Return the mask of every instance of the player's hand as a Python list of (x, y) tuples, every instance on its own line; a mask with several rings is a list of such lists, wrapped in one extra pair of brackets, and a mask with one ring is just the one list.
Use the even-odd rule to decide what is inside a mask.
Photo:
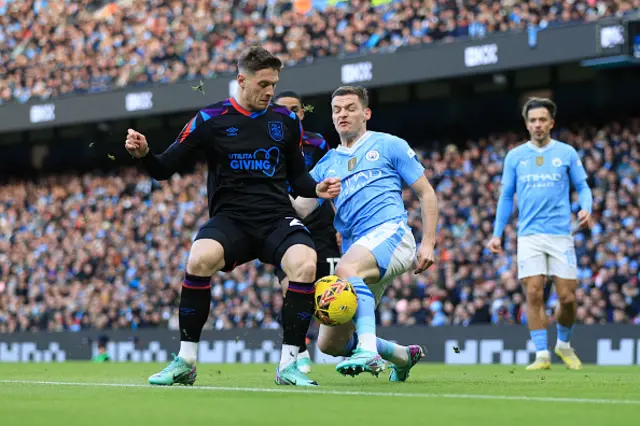
[(423, 241), (417, 253), (416, 268), (413, 274), (418, 274), (423, 272), (427, 270), (435, 261), (434, 244)]
[(500, 237), (492, 237), (490, 241), (488, 242), (487, 247), (491, 252), (495, 254), (499, 254), (502, 253), (502, 242)]
[(338, 232), (336, 232), (336, 241), (340, 250), (341, 250), (342, 244), (342, 237), (340, 233)]
[(125, 147), (129, 154), (136, 158), (141, 158), (147, 155), (149, 151), (149, 147), (145, 136), (142, 134), (132, 129), (128, 129), (128, 132), (125, 143)]
[(585, 210), (581, 210), (578, 212), (579, 228), (590, 228), (593, 226), (593, 222), (591, 214)]
[(328, 199), (332, 199), (338, 196), (340, 192), (341, 188), (341, 183), (339, 178), (326, 178), (316, 186), (316, 193), (319, 198)]

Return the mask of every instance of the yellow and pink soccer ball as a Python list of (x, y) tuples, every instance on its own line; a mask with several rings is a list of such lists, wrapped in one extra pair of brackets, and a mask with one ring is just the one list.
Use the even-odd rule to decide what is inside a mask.
[(315, 308), (314, 317), (322, 324), (328, 326), (335, 326), (344, 324), (348, 322), (352, 319), (356, 312), (358, 302), (354, 287), (347, 281), (342, 279), (334, 275), (320, 278), (315, 284)]

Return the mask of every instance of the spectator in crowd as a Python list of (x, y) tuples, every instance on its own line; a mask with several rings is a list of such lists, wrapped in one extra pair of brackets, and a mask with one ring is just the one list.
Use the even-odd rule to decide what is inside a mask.
[(640, 8), (640, 0), (547, 0), (520, 2), (513, 0), (491, 1), (382, 0), (314, 1), (312, 9), (301, 8), (295, 0), (132, 0), (107, 2), (99, 0), (0, 0), (0, 99), (0, 103), (23, 102), (33, 98), (44, 99), (72, 93), (90, 93), (149, 83), (169, 83), (184, 79), (210, 78), (236, 71), (235, 57), (249, 44), (260, 44), (280, 57), (287, 66), (310, 62), (317, 58), (367, 53), (389, 53), (400, 47), (467, 37), (480, 38), (492, 33), (524, 30), (535, 31), (558, 25), (594, 20), (605, 17), (626, 15)]
[[(169, 182), (160, 184), (130, 168), (111, 175), (49, 176), (36, 182), (14, 181), (0, 189), (0, 333), (19, 331), (77, 331), (90, 328), (101, 329), (177, 328), (178, 289), (171, 285), (184, 274), (187, 250), (193, 236), (191, 232), (207, 219), (205, 169), (200, 166), (194, 174), (174, 176)], [(507, 226), (504, 256), (496, 257), (484, 249), (492, 228), (503, 158), (507, 151), (522, 140), (515, 134), (506, 133), (467, 143), (464, 149), (449, 144), (443, 151), (421, 156), (441, 205), (436, 264), (423, 275), (405, 274), (394, 281), (379, 304), (378, 319), (382, 325), (458, 325), (491, 324), (502, 325), (526, 323), (526, 303), (515, 273), (516, 223)], [(559, 129), (555, 137), (575, 146), (583, 160), (593, 192), (595, 227), (576, 235), (576, 249), (579, 262), (578, 322), (587, 324), (608, 323), (640, 323), (640, 119), (623, 126), (616, 123), (600, 128)], [(276, 329), (283, 302), (279, 285), (270, 266), (251, 261), (228, 274), (219, 273), (213, 277), (212, 306), (207, 328), (226, 329), (237, 327)], [(408, 190), (402, 193), (417, 240), (421, 237), (419, 201)], [(549, 290), (547, 305), (551, 318), (558, 299)], [(578, 211), (577, 196), (573, 193), (573, 211)]]

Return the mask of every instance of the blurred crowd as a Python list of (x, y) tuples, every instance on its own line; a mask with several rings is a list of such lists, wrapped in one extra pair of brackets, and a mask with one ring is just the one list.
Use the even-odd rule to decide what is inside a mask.
[(533, 0), (526, 2), (511, 0), (305, 0), (122, 0), (110, 2), (102, 0), (0, 0), (0, 104), (13, 101), (24, 102), (33, 98), (44, 99), (71, 93), (97, 92), (146, 83), (168, 83), (184, 79), (210, 78), (236, 70), (235, 61), (239, 51), (251, 44), (260, 44), (279, 56), (287, 66), (310, 62), (320, 57), (352, 55), (367, 52), (387, 53), (401, 47), (465, 37), (483, 37), (490, 33), (523, 30), (540, 30), (557, 25), (589, 21), (610, 16), (622, 16), (640, 8), (640, 0)]
[[(194, 174), (175, 175), (170, 181), (159, 183), (131, 168), (107, 175), (49, 176), (34, 182), (15, 181), (0, 189), (0, 332), (47, 330), (52, 331), (76, 331), (87, 328), (110, 329), (131, 329), (155, 327), (178, 328), (177, 309), (188, 249), (198, 227), (207, 219), (205, 169), (200, 165)], [(493, 256), (484, 247), (491, 234), (504, 153), (523, 140), (522, 135), (506, 133), (420, 155), (438, 196), (440, 213), (436, 264), (421, 276), (408, 273), (396, 279), (380, 303), (377, 317), (382, 325), (452, 325), (526, 323), (526, 306), (516, 275), (515, 257), (516, 221), (513, 217), (505, 232), (505, 255)], [(602, 128), (560, 129), (554, 137), (574, 145), (582, 158), (593, 192), (595, 226), (589, 231), (577, 231), (575, 238), (579, 266), (578, 321), (582, 323), (640, 323), (639, 261), (640, 252), (640, 119), (623, 126), (614, 123)], [(241, 266), (229, 274), (219, 273), (213, 277), (211, 314), (206, 328), (225, 329), (237, 327), (276, 328), (283, 301), (272, 267), (255, 261)], [(403, 195), (417, 239), (421, 234), (419, 203), (409, 188)], [(547, 307), (552, 319), (557, 300), (550, 287)], [(578, 211), (577, 195), (572, 194), (572, 211)]]

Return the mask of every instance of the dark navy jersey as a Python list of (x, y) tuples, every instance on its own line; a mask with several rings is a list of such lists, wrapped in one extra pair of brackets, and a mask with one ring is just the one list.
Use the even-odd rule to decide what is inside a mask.
[[(334, 212), (332, 203), (324, 202), (308, 216), (303, 221), (311, 233), (317, 249), (320, 251), (328, 248), (337, 250), (336, 232), (333, 224), (334, 218)], [(311, 170), (329, 150), (328, 144), (322, 135), (315, 132), (303, 131), (303, 150), (307, 169)], [(294, 198), (298, 196), (294, 190), (290, 188), (291, 193)]]
[(172, 145), (160, 155), (151, 154), (143, 157), (143, 163), (152, 177), (158, 180), (167, 179), (174, 173), (193, 163), (199, 158), (206, 159), (208, 166), (207, 190), (210, 216), (221, 214), (243, 221), (260, 222), (288, 216), (297, 217), (289, 199), (287, 180), (295, 190), (306, 197), (314, 198), (316, 182), (311, 178), (306, 169), (302, 146), (302, 126), (295, 114), (283, 107), (271, 106), (260, 112), (247, 111), (231, 98), (211, 105), (201, 110), (188, 122)]

